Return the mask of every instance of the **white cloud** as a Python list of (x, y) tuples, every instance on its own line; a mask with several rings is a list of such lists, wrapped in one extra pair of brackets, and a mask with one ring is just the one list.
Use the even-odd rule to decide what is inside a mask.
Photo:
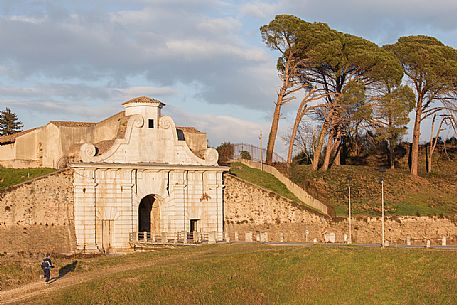
[(251, 61), (262, 61), (268, 58), (265, 54), (265, 52), (261, 50), (253, 48), (242, 48), (235, 45), (203, 40), (194, 40), (189, 39), (185, 40), (171, 40), (166, 42), (167, 51), (172, 53), (173, 56), (181, 56), (188, 61), (222, 57), (226, 55), (231, 56), (235, 56), (244, 60)]
[[(420, 0), (407, 0), (399, 1), (395, 0), (377, 1), (353, 0), (342, 1), (294, 0), (282, 0), (281, 11), (299, 16), (304, 20), (324, 22), (337, 29), (359, 35), (382, 44), (394, 42), (400, 35), (425, 34), (436, 36), (440, 36), (445, 32), (456, 30), (457, 26), (455, 19), (457, 12), (457, 1), (451, 0), (438, 0), (434, 1)], [(453, 39), (452, 43), (457, 44), (457, 40)]]
[(232, 116), (222, 115), (201, 115), (185, 112), (174, 107), (169, 107), (172, 116), (178, 126), (192, 126), (206, 133), (211, 146), (218, 146), (220, 143), (229, 141), (233, 143), (258, 143), (258, 139), (261, 129), (264, 134), (268, 127), (268, 124), (254, 122), (237, 118)]
[(7, 18), (12, 21), (26, 22), (25, 23), (37, 24), (41, 23), (45, 21), (45, 18), (41, 17), (40, 18), (27, 16), (19, 15), (14, 15)]
[[(88, 83), (108, 89), (105, 84), (110, 84), (110, 88), (131, 86), (140, 87), (136, 81), (141, 78), (140, 83), (152, 83), (157, 87), (172, 88), (178, 83), (200, 83), (202, 90), (197, 96), (209, 103), (233, 103), (252, 108), (263, 96), (254, 97), (249, 86), (238, 84), (248, 79), (252, 81), (258, 77), (253, 68), (271, 60), (263, 46), (254, 46), (239, 35), (243, 25), (235, 16), (225, 17), (227, 4), (219, 1), (208, 1), (180, 2), (187, 9), (172, 7), (165, 1), (159, 3), (148, 3), (142, 8), (117, 10), (106, 13), (96, 11), (93, 15), (76, 11), (63, 12), (55, 19), (47, 13), (30, 16), (16, 17), (12, 20), (6, 16), (0, 17), (0, 41), (9, 47), (0, 49), (0, 66), (9, 73), (2, 76), (13, 78), (23, 77), (29, 80), (46, 78), (59, 81), (63, 80), (84, 86)], [(206, 7), (221, 10), (221, 15), (215, 14), (207, 15)], [(39, 24), (30, 24), (28, 17), (41, 20)], [(219, 92), (217, 99), (212, 98), (206, 92)], [(152, 95), (170, 93), (147, 90)], [(214, 81), (215, 77), (220, 78), (228, 77), (227, 81), (220, 80)], [(268, 81), (261, 87), (270, 87), (272, 81)]]
[(201, 22), (197, 26), (197, 28), (214, 34), (224, 35), (224, 34), (236, 32), (240, 30), (242, 25), (239, 20), (232, 17), (228, 17), (224, 18), (219, 18), (207, 19)]
[(154, 97), (159, 96), (164, 96), (171, 95), (176, 93), (175, 89), (174, 89), (170, 87), (149, 87), (145, 86), (143, 87), (140, 86), (136, 87), (131, 87), (123, 89), (116, 89), (120, 94), (123, 98), (130, 98), (138, 96), (150, 96)]
[(241, 5), (240, 8), (240, 12), (245, 15), (258, 18), (274, 18), (274, 12), (280, 7), (279, 4), (275, 3), (268, 3), (257, 1), (253, 1), (255, 2), (249, 2)]

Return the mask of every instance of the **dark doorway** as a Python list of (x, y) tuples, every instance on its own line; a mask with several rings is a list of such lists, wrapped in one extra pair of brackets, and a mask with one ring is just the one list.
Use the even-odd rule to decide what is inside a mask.
[(150, 232), (151, 230), (151, 213), (153, 204), (155, 200), (154, 196), (152, 195), (148, 195), (142, 199), (138, 208), (138, 232)]
[(198, 232), (198, 226), (199, 220), (197, 219), (190, 219), (190, 232)]

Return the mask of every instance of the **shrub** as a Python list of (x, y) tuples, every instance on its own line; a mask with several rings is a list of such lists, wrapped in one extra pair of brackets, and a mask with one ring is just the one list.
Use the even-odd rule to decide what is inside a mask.
[(229, 160), (233, 160), (234, 156), (234, 146), (233, 144), (228, 142), (225, 142), (216, 148), (218, 152), (219, 156), (218, 162), (223, 164), (228, 162)]
[(240, 155), (241, 159), (247, 160), (251, 160), (251, 156), (249, 152), (248, 151), (244, 151), (244, 150), (240, 152)]

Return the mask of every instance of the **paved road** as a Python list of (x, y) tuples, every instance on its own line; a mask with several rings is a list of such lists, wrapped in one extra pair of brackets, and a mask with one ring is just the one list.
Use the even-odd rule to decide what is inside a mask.
[[(316, 244), (308, 242), (309, 243), (303, 242), (266, 242), (262, 244), (265, 244), (275, 246), (298, 246), (309, 247), (315, 245), (334, 247), (379, 247), (383, 246), (379, 243), (369, 244), (355, 243), (351, 244), (341, 243), (316, 243)], [(393, 244), (388, 245), (384, 248), (402, 248), (423, 249), (428, 248), (424, 245), (411, 245)], [(450, 245), (446, 246), (436, 245), (432, 245), (429, 249), (436, 249), (455, 250), (457, 249), (457, 245)], [(244, 242), (234, 242), (237, 243), (246, 243)]]

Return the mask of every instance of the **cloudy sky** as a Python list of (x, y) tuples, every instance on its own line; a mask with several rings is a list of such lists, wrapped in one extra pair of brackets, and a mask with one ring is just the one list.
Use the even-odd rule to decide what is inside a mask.
[[(10, 107), (17, 114), (27, 128), (43, 125), (52, 120), (98, 121), (122, 109), (121, 102), (142, 95), (158, 98), (166, 104), (165, 112), (173, 117), (179, 126), (192, 125), (208, 133), (210, 145), (216, 146), (223, 141), (257, 143), (260, 130), (267, 136), (278, 83), (275, 67), (276, 54), (263, 45), (258, 28), (273, 19), (276, 14), (293, 14), (307, 21), (325, 22), (336, 29), (365, 37), (379, 44), (392, 43), (401, 35), (424, 34), (435, 36), (446, 44), (457, 48), (457, 1), (453, 0), (390, 0), (378, 1), (356, 0), (317, 0), (247, 1), (212, 0), (52, 0), (0, 0), (0, 108)], [(284, 110), (280, 131), (281, 136), (287, 131), (296, 105), (292, 104)], [(278, 141), (278, 151), (284, 154), (284, 149)]]

